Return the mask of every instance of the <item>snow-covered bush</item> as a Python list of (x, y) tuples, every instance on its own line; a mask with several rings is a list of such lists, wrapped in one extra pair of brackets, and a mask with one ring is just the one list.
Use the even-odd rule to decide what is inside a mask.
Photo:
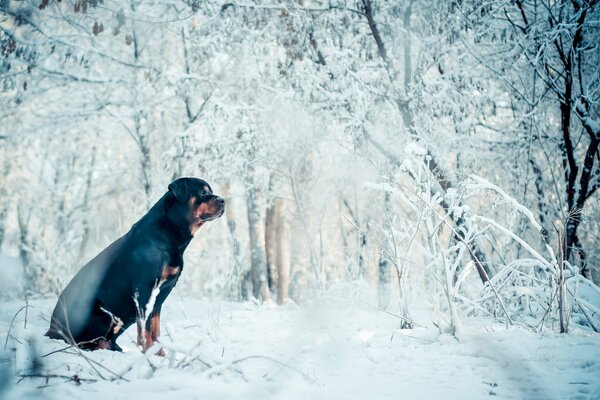
[[(470, 175), (454, 182), (452, 187), (445, 190), (438, 184), (428, 165), (431, 159), (424, 149), (413, 143), (406, 146), (399, 174), (382, 185), (370, 184), (371, 188), (386, 191), (412, 218), (401, 218), (394, 226), (389, 238), (381, 243), (393, 243), (391, 247), (382, 245), (382, 251), (396, 268), (401, 316), (408, 318), (412, 295), (412, 307), (421, 306), (414, 298), (424, 299), (433, 310), (434, 323), (441, 329), (456, 333), (463, 317), (492, 318), (511, 324), (521, 324), (536, 330), (548, 328), (568, 331), (570, 320), (597, 332), (600, 314), (595, 300), (589, 301), (591, 293), (600, 293), (595, 285), (583, 277), (576, 268), (564, 259), (564, 233), (558, 225), (553, 233), (549, 233), (536, 221), (532, 212), (496, 185), (476, 175)], [(580, 295), (579, 286), (584, 286), (585, 298)], [(548, 243), (546, 238), (555, 238), (554, 243)]]

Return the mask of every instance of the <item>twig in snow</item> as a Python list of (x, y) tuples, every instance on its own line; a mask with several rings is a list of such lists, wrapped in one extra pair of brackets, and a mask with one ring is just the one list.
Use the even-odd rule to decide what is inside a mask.
[[(77, 343), (71, 333), (70, 327), (63, 331), (63, 327), (59, 327), (62, 334), (65, 335), (65, 341), (72, 344), (69, 346), (47, 354), (42, 357), (59, 352), (64, 352), (67, 354), (78, 355), (83, 358), (99, 377), (103, 380), (107, 380), (98, 369), (94, 365), (94, 364), (104, 369), (110, 373), (116, 376), (116, 378), (126, 381), (128, 381), (127, 379), (115, 373), (100, 363), (90, 358), (84, 354), (79, 345), (84, 344), (98, 340), (99, 338), (89, 341)], [(73, 348), (76, 352), (68, 352), (67, 350)]]
[(13, 325), (16, 318), (20, 312), (29, 308), (30, 307), (27, 303), (26, 305), (20, 308), (15, 314), (12, 319), (8, 329), (6, 338), (3, 350), (6, 350), (8, 343), (8, 342)]
[(192, 357), (192, 353), (198, 348), (200, 347), (203, 342), (201, 339), (197, 343), (187, 350), (175, 347), (168, 343), (161, 343), (161, 346), (172, 354), (176, 353), (180, 353), (185, 356), (173, 367), (176, 369), (183, 368), (189, 365), (194, 361), (198, 361), (203, 364), (208, 368), (212, 368), (211, 364), (205, 361), (198, 356), (197, 355)]
[(25, 311), (24, 326), (24, 330), (28, 329), (27, 328), (28, 314), (29, 303), (28, 305), (28, 298), (26, 294), (25, 301)]
[(253, 359), (262, 359), (270, 361), (282, 367), (285, 367), (300, 374), (304, 379), (314, 384), (318, 384), (318, 382), (305, 373), (299, 369), (293, 366), (278, 360), (269, 356), (259, 355), (251, 355), (226, 363), (218, 365), (206, 371), (204, 371), (203, 376), (208, 377), (216, 373), (220, 372), (229, 368), (237, 364)]
[(72, 344), (63, 348), (56, 350), (50, 352), (41, 356), (43, 358), (51, 355), (56, 353), (63, 352), (66, 350), (83, 345), (94, 343), (98, 340), (103, 339), (103, 337), (98, 337), (96, 338), (88, 341), (84, 341)]
[(413, 320), (409, 318), (403, 317), (397, 314), (393, 313), (389, 311), (372, 304), (366, 301), (354, 298), (348, 298), (343, 296), (339, 296), (330, 294), (326, 294), (327, 297), (332, 297), (347, 300), (357, 301), (362, 304), (366, 305), (376, 310), (392, 316), (419, 327), (425, 328), (425, 326), (417, 323)]
[(179, 362), (175, 368), (184, 368), (186, 367), (195, 361), (198, 361), (208, 368), (213, 368), (211, 364), (205, 361), (198, 356), (195, 356), (185, 362), (188, 355), (186, 354), (184, 358)]
[[(99, 376), (102, 380), (112, 380), (119, 379), (124, 381), (129, 382), (129, 380), (121, 375), (113, 371), (105, 366), (101, 363), (86, 356), (78, 347), (73, 347), (78, 351), (74, 352), (65, 351), (66, 354), (78, 355), (85, 359), (92, 368)], [(92, 364), (96, 365), (101, 368), (113, 375), (116, 378), (112, 379), (108, 379), (103, 376)]]

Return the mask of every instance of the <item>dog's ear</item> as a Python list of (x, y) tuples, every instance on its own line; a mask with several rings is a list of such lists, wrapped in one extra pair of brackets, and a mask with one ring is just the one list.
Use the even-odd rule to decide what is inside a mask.
[(189, 193), (187, 185), (187, 178), (181, 178), (174, 181), (168, 186), (168, 190), (172, 193), (178, 202), (181, 203), (186, 202), (189, 198)]

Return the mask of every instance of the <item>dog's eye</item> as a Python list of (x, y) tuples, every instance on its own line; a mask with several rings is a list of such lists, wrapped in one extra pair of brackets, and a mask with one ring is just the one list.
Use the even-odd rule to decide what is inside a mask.
[(204, 186), (201, 191), (200, 194), (200, 196), (207, 196), (211, 194), (212, 194), (212, 192), (208, 186)]

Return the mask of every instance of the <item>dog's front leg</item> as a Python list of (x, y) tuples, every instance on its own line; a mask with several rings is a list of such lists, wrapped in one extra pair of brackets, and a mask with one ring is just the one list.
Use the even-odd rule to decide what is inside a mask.
[[(159, 286), (160, 290), (153, 301), (154, 305), (153, 310), (145, 320), (145, 325), (144, 327), (142, 321), (138, 321), (138, 344), (141, 345), (143, 352), (147, 351), (153, 344), (157, 342), (160, 335), (160, 320), (161, 308), (163, 303), (175, 285), (177, 275), (180, 271), (182, 267), (163, 267)], [(162, 348), (156, 354), (163, 357), (165, 354)]]
[[(160, 335), (160, 310), (152, 312), (149, 322), (149, 328), (147, 325), (146, 334), (150, 338), (152, 345), (157, 342)], [(166, 355), (162, 348), (155, 354), (161, 357)]]
[[(146, 322), (146, 325), (144, 329), (142, 329), (143, 321), (139, 320), (137, 322), (137, 344), (141, 346), (144, 353), (150, 348), (157, 342), (160, 335), (160, 310), (152, 312)], [(161, 356), (165, 356), (163, 349), (160, 349), (155, 355)]]

